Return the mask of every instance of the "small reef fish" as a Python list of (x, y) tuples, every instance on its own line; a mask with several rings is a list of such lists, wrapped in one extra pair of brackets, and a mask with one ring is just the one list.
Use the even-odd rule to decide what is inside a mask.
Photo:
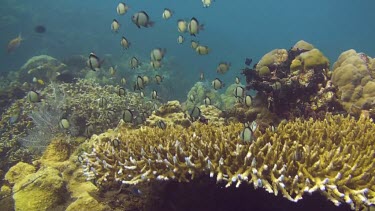
[(216, 90), (220, 89), (224, 87), (225, 87), (225, 85), (220, 79), (216, 78), (216, 79), (211, 82), (213, 83), (211, 83), (213, 88)]
[(252, 59), (246, 58), (245, 60), (245, 64), (246, 66), (250, 66), (252, 62)]
[(121, 2), (122, 3), (119, 3), (116, 9), (116, 10), (118, 14), (119, 15), (123, 15), (127, 13), (125, 12), (127, 12), (129, 8), (126, 4)]
[(209, 105), (211, 105), (211, 100), (207, 95), (204, 100), (204, 103), (206, 107)]
[(194, 17), (193, 17), (188, 24), (188, 30), (191, 36), (196, 36), (199, 32), (200, 30), (204, 30), (204, 26), (203, 24), (199, 24), (199, 21)]
[(122, 38), (120, 42), (120, 44), (123, 48), (124, 49), (128, 49), (129, 48), (131, 44), (128, 40), (129, 39), (126, 39), (123, 35)]
[(251, 107), (253, 103), (253, 100), (251, 96), (249, 95), (247, 95), (244, 99), (243, 103), (244, 101), (244, 103), (247, 107)]
[(165, 8), (162, 14), (162, 18), (166, 20), (170, 19), (174, 13), (174, 11), (173, 13), (170, 9), (166, 8)]
[(238, 76), (235, 78), (235, 83), (238, 84), (240, 84), (240, 80)]
[(201, 110), (196, 106), (195, 105), (191, 111), (190, 111), (189, 115), (192, 121), (196, 121), (197, 120), (201, 117)]
[(183, 20), (184, 19), (179, 19), (177, 22), (177, 27), (179, 32), (181, 33), (185, 33), (187, 30), (188, 25), (187, 21)]
[(250, 142), (254, 139), (253, 134), (253, 132), (251, 128), (247, 126), (245, 126), (243, 130), (241, 132), (240, 137), (242, 141), (246, 142)]
[(245, 91), (243, 87), (239, 86), (237, 86), (234, 90), (234, 95), (237, 99), (238, 98), (242, 99), (244, 97)]
[(38, 25), (34, 27), (34, 31), (37, 33), (41, 33), (39, 34), (45, 33), (47, 29), (46, 28), (46, 27), (42, 25)]
[(119, 139), (115, 138), (116, 139), (112, 140), (112, 146), (116, 149), (118, 149), (121, 143)]
[(218, 72), (216, 73), (224, 74), (230, 69), (231, 63), (226, 62), (223, 62), (219, 63), (219, 64), (216, 71)]
[(29, 102), (35, 103), (40, 101), (40, 97), (38, 93), (34, 91), (29, 91), (27, 95), (27, 98)]
[(152, 99), (158, 99), (158, 94), (156, 90), (153, 90), (151, 94)]
[(199, 79), (200, 77), (200, 81), (204, 81), (205, 79), (204, 73), (202, 72), (201, 71), (200, 75)]
[(189, 95), (189, 100), (192, 102), (196, 101), (195, 100), (195, 98), (193, 94)]
[(134, 91), (137, 90), (143, 90), (145, 85), (144, 79), (140, 76), (138, 74), (134, 87)]
[(153, 69), (157, 69), (161, 68), (162, 64), (161, 61), (151, 61), (150, 64), (152, 68), (153, 66)]
[(202, 0), (203, 6), (204, 7), (206, 8), (210, 6), (212, 2), (213, 1), (215, 0)]
[(132, 111), (129, 109), (125, 109), (123, 113), (122, 118), (125, 123), (132, 123), (133, 121), (134, 116)]
[(199, 46), (199, 42), (194, 40), (191, 40), (191, 48), (195, 49)]
[(114, 76), (115, 75), (117, 71), (117, 67), (113, 67), (111, 66), (108, 71), (110, 72), (108, 73), (112, 76)]
[(32, 81), (35, 83), (36, 83), (40, 85), (45, 85), (45, 82), (41, 79), (37, 79), (35, 76)]
[(163, 77), (159, 75), (156, 75), (155, 78), (156, 83), (159, 85), (160, 85), (163, 80)]
[(117, 33), (120, 27), (120, 26), (119, 22), (115, 19), (113, 19), (111, 26), (111, 30), (116, 33)]
[(163, 130), (165, 130), (167, 127), (166, 123), (162, 120), (158, 120), (156, 123), (159, 128)]
[(15, 38), (11, 40), (10, 40), (7, 46), (7, 53), (11, 53), (12, 52), (19, 47), (21, 43), (24, 39), (21, 37), (21, 33), (20, 35), (17, 35), (19, 36)]
[(180, 44), (182, 44), (184, 41), (184, 37), (181, 35), (179, 35), (177, 39), (177, 43)]
[(210, 48), (207, 46), (198, 45), (195, 49), (198, 54), (201, 55), (206, 55), (210, 52)]
[(120, 87), (118, 90), (118, 94), (121, 98), (121, 96), (125, 96), (126, 94), (126, 90), (124, 88)]
[(100, 61), (99, 57), (97, 57), (94, 53), (90, 53), (89, 58), (87, 62), (87, 64), (90, 68), (91, 70), (96, 71), (100, 70), (101, 65), (102, 61)]
[(70, 124), (68, 120), (64, 118), (60, 120), (59, 124), (60, 128), (65, 129), (69, 129), (70, 128)]
[(141, 11), (136, 13), (132, 16), (132, 22), (139, 28), (141, 28), (141, 26), (146, 27), (152, 27), (154, 24), (154, 22), (150, 20), (149, 16), (148, 15), (145, 11)]
[(156, 48), (152, 50), (150, 54), (151, 61), (160, 61), (164, 58), (164, 54), (165, 55), (167, 50), (164, 48), (165, 49), (160, 48)]
[(120, 82), (122, 85), (126, 85), (126, 81), (127, 83), (126, 78), (122, 77), (124, 78), (121, 78)]
[(140, 66), (140, 62), (139, 61), (136, 57), (132, 57), (130, 61), (130, 67), (131, 69), (135, 69), (139, 67)]

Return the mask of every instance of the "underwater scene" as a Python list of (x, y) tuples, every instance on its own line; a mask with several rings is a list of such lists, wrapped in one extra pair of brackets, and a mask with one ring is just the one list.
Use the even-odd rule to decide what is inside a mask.
[(375, 0), (305, 1), (186, 0), (60, 1), (0, 0), (0, 42), (3, 48), (0, 52), (0, 203), (1, 211), (198, 211), (324, 211), (375, 210), (375, 49), (374, 40)]

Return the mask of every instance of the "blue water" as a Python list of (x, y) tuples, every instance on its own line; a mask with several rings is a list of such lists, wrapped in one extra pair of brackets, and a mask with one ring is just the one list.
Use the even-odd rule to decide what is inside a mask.
[[(302, 39), (311, 43), (322, 51), (330, 60), (332, 65), (342, 51), (354, 48), (359, 52), (364, 52), (370, 56), (375, 58), (375, 49), (372, 43), (375, 36), (375, 26), (373, 28), (375, 1), (371, 0), (354, 1), (350, 0), (318, 0), (312, 1), (290, 0), (286, 1), (268, 0), (259, 1), (239, 0), (217, 0), (213, 2), (210, 8), (203, 8), (200, 0), (129, 0), (124, 2), (131, 7), (126, 16), (117, 16), (116, 7), (119, 1), (102, 1), (97, 0), (85, 1), (68, 0), (60, 1), (38, 0), (38, 2), (26, 0), (1, 0), (0, 42), (4, 49), (0, 53), (1, 73), (19, 69), (32, 55), (47, 54), (60, 59), (79, 54), (86, 55), (93, 51), (99, 56), (110, 53), (114, 58), (120, 58), (121, 54), (138, 55), (148, 63), (150, 50), (156, 47), (167, 48), (167, 54), (165, 59), (171, 62), (173, 69), (168, 71), (177, 71), (188, 80), (195, 81), (202, 70), (206, 73), (206, 77), (211, 78), (217, 77), (216, 66), (220, 61), (232, 62), (232, 68), (222, 79), (231, 83), (244, 65), (244, 58), (249, 57), (257, 61), (266, 53), (275, 48), (284, 48), (288, 49), (298, 41)], [(194, 39), (199, 40), (201, 44), (208, 45), (212, 50), (208, 56), (199, 56), (190, 47), (190, 38), (189, 34), (184, 34), (186, 39), (183, 45), (177, 44), (176, 39), (179, 34), (176, 25), (176, 20), (182, 18), (188, 20), (192, 17), (196, 17), (206, 28)], [(131, 21), (131, 15), (141, 10), (147, 11), (152, 21), (156, 22), (155, 27), (138, 29)], [(21, 33), (25, 40), (17, 50), (10, 54), (6, 54), (6, 46), (9, 41)], [(127, 51), (122, 50), (119, 43), (123, 34), (132, 42), (131, 48)], [(115, 17), (121, 24), (120, 32), (116, 35), (110, 31), (110, 24)], [(163, 20), (161, 16), (164, 8), (169, 8), (174, 11), (174, 16), (168, 20)], [(46, 26), (47, 32), (43, 34), (34, 33), (33, 29), (38, 23)], [(6, 21), (10, 16), (12, 21)]]

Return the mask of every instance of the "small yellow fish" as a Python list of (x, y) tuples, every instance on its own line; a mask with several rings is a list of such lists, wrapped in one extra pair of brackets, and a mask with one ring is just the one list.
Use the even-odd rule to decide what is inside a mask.
[(126, 78), (122, 78), (120, 82), (121, 82), (122, 85), (126, 85)]
[(20, 46), (21, 42), (21, 41), (25, 40), (21, 37), (21, 33), (19, 36), (11, 40), (8, 44), (7, 48), (7, 52), (10, 53), (12, 52)]
[(201, 55), (206, 55), (210, 52), (210, 48), (207, 46), (198, 45), (195, 49), (198, 54)]
[(116, 9), (116, 10), (119, 15), (123, 15), (128, 11), (129, 7), (130, 6), (128, 6), (124, 3), (119, 3)]
[(230, 69), (231, 65), (231, 63), (226, 62), (223, 62), (219, 63), (219, 64), (217, 68), (217, 73), (224, 74)]
[(166, 20), (172, 17), (173, 13), (170, 9), (166, 8), (165, 8), (162, 14), (162, 18)]
[(121, 45), (124, 49), (128, 49), (130, 47), (131, 43), (123, 36), (120, 43)]
[(109, 69), (109, 73), (112, 77), (113, 76), (115, 75), (117, 70), (116, 71), (116, 67), (112, 67), (112, 65)]
[(37, 83), (41, 85), (45, 85), (45, 82), (41, 79), (39, 79), (38, 78)]
[(120, 27), (120, 26), (119, 22), (115, 19), (113, 19), (113, 21), (111, 25), (111, 30), (116, 33), (117, 33)]
[(191, 40), (191, 46), (194, 50), (195, 49), (199, 46), (199, 42), (194, 40)]
[(179, 32), (181, 33), (185, 33), (187, 29), (188, 24), (185, 20), (181, 19), (180, 18), (177, 22), (177, 27)]

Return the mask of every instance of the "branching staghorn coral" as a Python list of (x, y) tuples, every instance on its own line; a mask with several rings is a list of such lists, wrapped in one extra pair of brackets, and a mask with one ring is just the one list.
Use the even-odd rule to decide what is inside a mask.
[(367, 118), (356, 119), (349, 117), (327, 115), (323, 121), (312, 120), (304, 121), (298, 119), (292, 122), (282, 122), (278, 127), (276, 132), (267, 129), (265, 133), (255, 132), (257, 139), (251, 143), (242, 143), (238, 136), (242, 128), (241, 124), (234, 124), (216, 127), (197, 123), (186, 129), (168, 127), (166, 130), (148, 127), (135, 130), (128, 129), (120, 125), (118, 129), (92, 137), (93, 145), (92, 151), (83, 154), (83, 170), (88, 180), (95, 180), (96, 184), (106, 187), (116, 184), (135, 184), (152, 180), (172, 180), (188, 182), (202, 175), (208, 175), (216, 178), (217, 182), (225, 182), (227, 187), (234, 184), (238, 186), (242, 183), (252, 184), (256, 188), (263, 188), (267, 191), (276, 195), (280, 193), (286, 198), (295, 202), (301, 199), (304, 193), (320, 192), (336, 205), (346, 203), (356, 210), (375, 204), (374, 175), (375, 165), (372, 160), (375, 154), (375, 124)]

